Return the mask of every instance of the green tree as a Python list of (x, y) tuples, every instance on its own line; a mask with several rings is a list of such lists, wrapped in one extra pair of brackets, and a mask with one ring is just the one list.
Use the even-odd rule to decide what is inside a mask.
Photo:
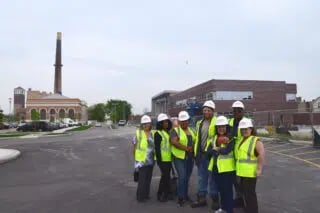
[(106, 115), (105, 109), (105, 105), (102, 103), (100, 103), (89, 107), (88, 110), (88, 119), (91, 120), (96, 120), (100, 122), (103, 122), (105, 119), (105, 113)]
[(110, 99), (112, 100), (108, 100), (105, 106), (106, 112), (111, 118), (113, 121), (117, 122), (120, 120), (128, 120), (129, 117), (132, 113), (132, 105), (128, 102), (125, 100), (120, 100)]
[(32, 109), (31, 112), (31, 120), (40, 120), (40, 113), (38, 112), (34, 109)]
[(0, 123), (4, 122), (3, 121), (4, 115), (3, 116), (3, 111), (4, 110), (0, 109)]

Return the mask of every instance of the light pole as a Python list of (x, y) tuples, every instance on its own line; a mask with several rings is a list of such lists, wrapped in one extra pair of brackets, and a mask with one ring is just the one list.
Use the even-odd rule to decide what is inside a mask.
[(9, 98), (9, 116), (11, 113), (11, 106), (12, 98)]

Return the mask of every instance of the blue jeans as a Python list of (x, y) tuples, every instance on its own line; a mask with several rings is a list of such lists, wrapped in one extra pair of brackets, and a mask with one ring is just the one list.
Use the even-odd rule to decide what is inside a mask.
[(212, 173), (215, 178), (216, 179), (220, 195), (221, 204), (221, 208), (228, 213), (233, 213), (234, 204), (233, 201), (233, 185), (235, 181), (235, 172), (230, 172), (220, 173), (214, 172)]
[(189, 181), (192, 173), (194, 162), (192, 158), (181, 160), (183, 159), (174, 158), (174, 162), (178, 175), (178, 180), (177, 189), (178, 197), (183, 199), (187, 199), (188, 193), (188, 191)]
[(208, 184), (209, 186), (209, 195), (210, 197), (214, 197), (218, 195), (218, 190), (215, 179), (208, 170), (209, 161), (207, 157), (208, 156), (203, 153), (200, 153), (198, 157), (200, 158), (200, 160), (198, 166), (198, 196), (206, 196), (208, 193)]

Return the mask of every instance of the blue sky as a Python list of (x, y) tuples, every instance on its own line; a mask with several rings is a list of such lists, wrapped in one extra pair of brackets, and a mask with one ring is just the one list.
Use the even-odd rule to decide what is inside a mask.
[(2, 9), (0, 15), (0, 55), (1, 75), (0, 106), (7, 112), (9, 108), (8, 98), (13, 96), (13, 88), (19, 86), (46, 91), (53, 91), (54, 61), (56, 31), (63, 32), (63, 94), (69, 97), (79, 97), (92, 104), (112, 98), (120, 98), (129, 100), (133, 104), (135, 113), (141, 113), (145, 107), (150, 108), (152, 96), (165, 89), (182, 90), (213, 78), (224, 79), (281, 80), (298, 85), (298, 94), (308, 101), (320, 96), (319, 82), (320, 52), (320, 1), (276, 0), (261, 1), (245, 0), (240, 1), (232, 0), (218, 1), (212, 0), (136, 1), (58, 0), (54, 1), (44, 0), (7, 0), (0, 3)]

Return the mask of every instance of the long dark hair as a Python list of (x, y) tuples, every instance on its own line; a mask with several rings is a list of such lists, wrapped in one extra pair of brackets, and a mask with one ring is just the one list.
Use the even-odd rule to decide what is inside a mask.
[[(159, 121), (161, 122), (157, 122), (156, 127), (156, 129), (160, 131), (164, 130), (163, 126), (163, 122), (165, 121)], [(171, 120), (167, 120), (169, 124), (168, 127), (168, 131), (167, 129), (168, 133), (172, 128), (172, 124)]]

